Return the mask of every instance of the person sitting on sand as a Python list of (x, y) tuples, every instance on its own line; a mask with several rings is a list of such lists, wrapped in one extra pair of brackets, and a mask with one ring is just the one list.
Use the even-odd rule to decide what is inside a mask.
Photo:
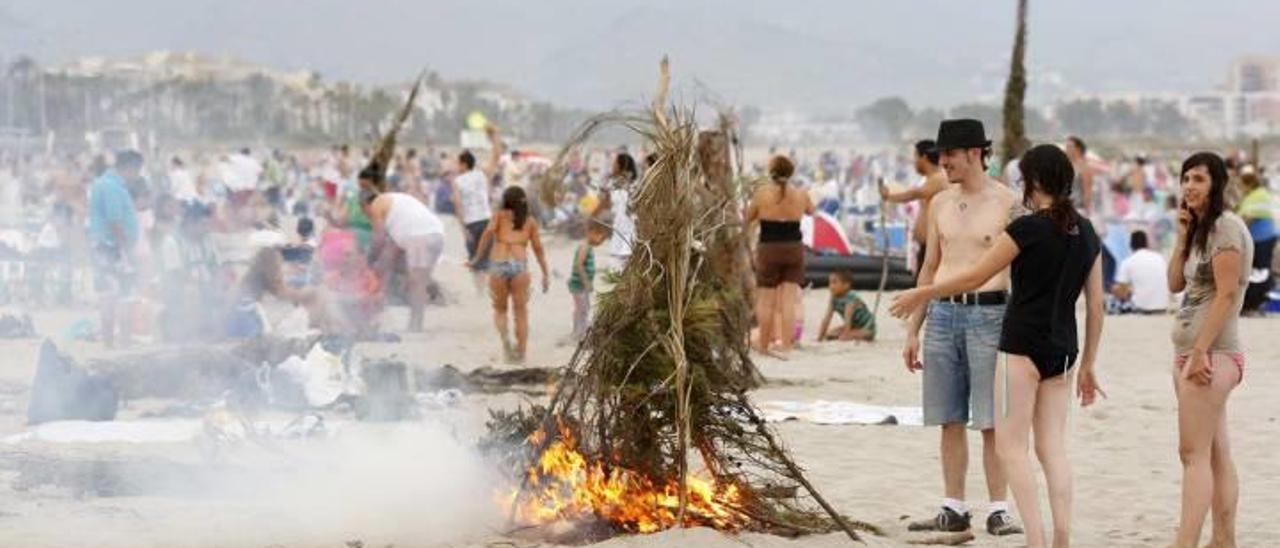
[(260, 303), (268, 295), (305, 307), (309, 315), (311, 326), (328, 332), (329, 324), (320, 295), (313, 290), (292, 288), (284, 281), (283, 258), (280, 248), (267, 246), (258, 250), (251, 260), (249, 270), (241, 277), (234, 306), (227, 320), (227, 335), (233, 338), (255, 338), (265, 333), (267, 329), (266, 319), (261, 311)]
[[(865, 302), (861, 300), (853, 290), (853, 275), (848, 269), (840, 269), (829, 276), (829, 287), (831, 298), (827, 311), (821, 323), (817, 341), (871, 341), (875, 339), (876, 333), (875, 317)], [(841, 317), (844, 325), (829, 330), (833, 315)]]
[[(501, 208), (491, 219), (479, 242), (478, 249), (490, 249), (489, 281), (494, 310), (495, 325), (499, 333), (507, 361), (522, 364), (526, 356), (529, 330), (527, 305), (530, 296), (531, 276), (528, 270), (527, 246), (532, 248), (542, 273), (541, 286), (544, 293), (549, 289), (548, 270), (537, 221), (531, 218), (526, 193), (521, 187), (508, 187), (502, 195)], [(516, 336), (516, 344), (513, 350), (509, 337), (507, 317), (509, 308), (513, 311)]]
[(1130, 247), (1133, 253), (1122, 261), (1117, 269), (1115, 282), (1112, 287), (1112, 293), (1121, 303), (1121, 310), (1125, 312), (1146, 315), (1162, 315), (1167, 313), (1170, 297), (1166, 281), (1167, 263), (1162, 255), (1148, 248), (1147, 234), (1139, 229), (1130, 234)]
[(591, 300), (593, 295), (596, 266), (594, 249), (610, 237), (610, 230), (607, 225), (597, 219), (589, 219), (586, 231), (586, 238), (578, 247), (574, 255), (572, 273), (567, 284), (574, 301), (573, 316), (573, 341), (580, 341), (585, 335), (590, 322)]

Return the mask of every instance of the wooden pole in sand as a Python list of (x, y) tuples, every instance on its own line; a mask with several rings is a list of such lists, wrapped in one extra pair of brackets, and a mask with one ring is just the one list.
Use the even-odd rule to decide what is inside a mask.
[[(881, 273), (878, 287), (874, 301), (873, 310), (873, 317), (877, 317), (882, 294), (886, 286), (887, 280), (889, 245), (889, 236), (887, 230), (887, 214), (886, 209), (887, 203), (882, 192), (879, 207), (879, 218), (882, 235), (881, 264)], [(883, 188), (884, 184), (884, 180), (881, 176), (878, 180), (878, 186)]]

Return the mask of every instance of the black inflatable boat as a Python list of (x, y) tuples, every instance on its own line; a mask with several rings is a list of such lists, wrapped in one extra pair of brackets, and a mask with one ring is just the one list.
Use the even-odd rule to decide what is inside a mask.
[[(816, 253), (811, 249), (806, 250), (806, 282), (812, 287), (827, 287), (830, 273), (843, 269), (849, 269), (854, 275), (854, 289), (859, 291), (876, 290), (879, 286), (882, 267), (882, 257), (857, 253), (848, 255)], [(898, 290), (914, 287), (914, 275), (907, 267), (905, 258), (889, 255), (885, 290)]]

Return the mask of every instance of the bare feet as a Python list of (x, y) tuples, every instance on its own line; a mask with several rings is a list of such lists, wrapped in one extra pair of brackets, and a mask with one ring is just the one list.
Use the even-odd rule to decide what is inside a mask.
[(513, 363), (515, 356), (515, 351), (513, 346), (509, 339), (503, 336), (501, 340), (502, 344), (504, 361), (507, 363)]
[(766, 347), (762, 348), (758, 346), (753, 346), (752, 349), (756, 353), (773, 358), (785, 361), (787, 358), (783, 355), (778, 353), (771, 349)]

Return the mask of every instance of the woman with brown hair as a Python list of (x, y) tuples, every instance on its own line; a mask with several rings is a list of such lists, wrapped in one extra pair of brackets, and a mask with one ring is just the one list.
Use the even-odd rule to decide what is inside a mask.
[[(781, 351), (789, 351), (795, 343), (794, 335), (789, 328), (795, 323), (797, 296), (805, 278), (805, 249), (799, 221), (805, 216), (813, 214), (815, 208), (807, 193), (789, 183), (795, 167), (791, 160), (781, 154), (770, 159), (768, 169), (770, 182), (757, 188), (746, 212), (746, 221), (749, 226), (758, 222), (760, 226), (759, 241), (755, 260), (756, 278), (756, 315), (759, 332), (754, 347), (762, 353), (768, 353), (774, 341), (781, 338)], [(774, 333), (779, 322), (775, 319), (775, 313), (781, 317), (782, 333)]]
[(1197, 548), (1206, 515), (1212, 508), (1212, 547), (1235, 547), (1235, 521), (1238, 499), (1238, 480), (1229, 444), (1226, 407), (1230, 394), (1244, 379), (1245, 357), (1237, 329), (1238, 316), (1244, 300), (1254, 248), (1249, 230), (1242, 218), (1226, 208), (1227, 169), (1224, 160), (1214, 153), (1200, 152), (1184, 161), (1181, 172), (1182, 201), (1178, 216), (1176, 247), (1170, 258), (1168, 277), (1171, 292), (1186, 292), (1173, 326), (1175, 392), (1178, 403), (1179, 451), (1183, 467), (1180, 521), (1174, 546), (1178, 548)]
[[(995, 440), (1001, 463), (1026, 527), (1026, 546), (1033, 548), (1069, 546), (1073, 496), (1071, 467), (1066, 440), (1073, 377), (1081, 405), (1091, 405), (1102, 392), (1095, 371), (1104, 315), (1100, 251), (1101, 243), (1089, 220), (1081, 215), (1072, 204), (1074, 169), (1067, 155), (1055, 145), (1042, 145), (1029, 149), (1018, 162), (1023, 175), (1023, 203), (1033, 211), (1010, 222), (982, 257), (963, 271), (904, 292), (893, 299), (890, 313), (904, 318), (931, 300), (972, 291), (1008, 268), (1013, 287), (1001, 326), (998, 347), (1003, 356), (1003, 376), (994, 387), (1003, 410), (995, 416)], [(1041, 514), (1036, 482), (1028, 453), (1033, 431), (1035, 451), (1044, 473), (1052, 517), (1052, 544)], [(1084, 346), (1079, 348), (1075, 305), (1083, 293), (1087, 301)]]
[[(489, 282), (494, 309), (494, 320), (501, 339), (507, 362), (522, 363), (526, 356), (528, 336), (528, 314), (527, 305), (530, 296), (531, 276), (528, 270), (527, 246), (532, 248), (542, 273), (541, 284), (544, 294), (549, 288), (548, 270), (538, 224), (530, 215), (526, 193), (518, 186), (507, 187), (502, 196), (501, 208), (491, 219), (479, 242), (478, 249), (489, 249)], [(514, 314), (516, 344), (513, 350), (508, 333), (508, 307)]]

